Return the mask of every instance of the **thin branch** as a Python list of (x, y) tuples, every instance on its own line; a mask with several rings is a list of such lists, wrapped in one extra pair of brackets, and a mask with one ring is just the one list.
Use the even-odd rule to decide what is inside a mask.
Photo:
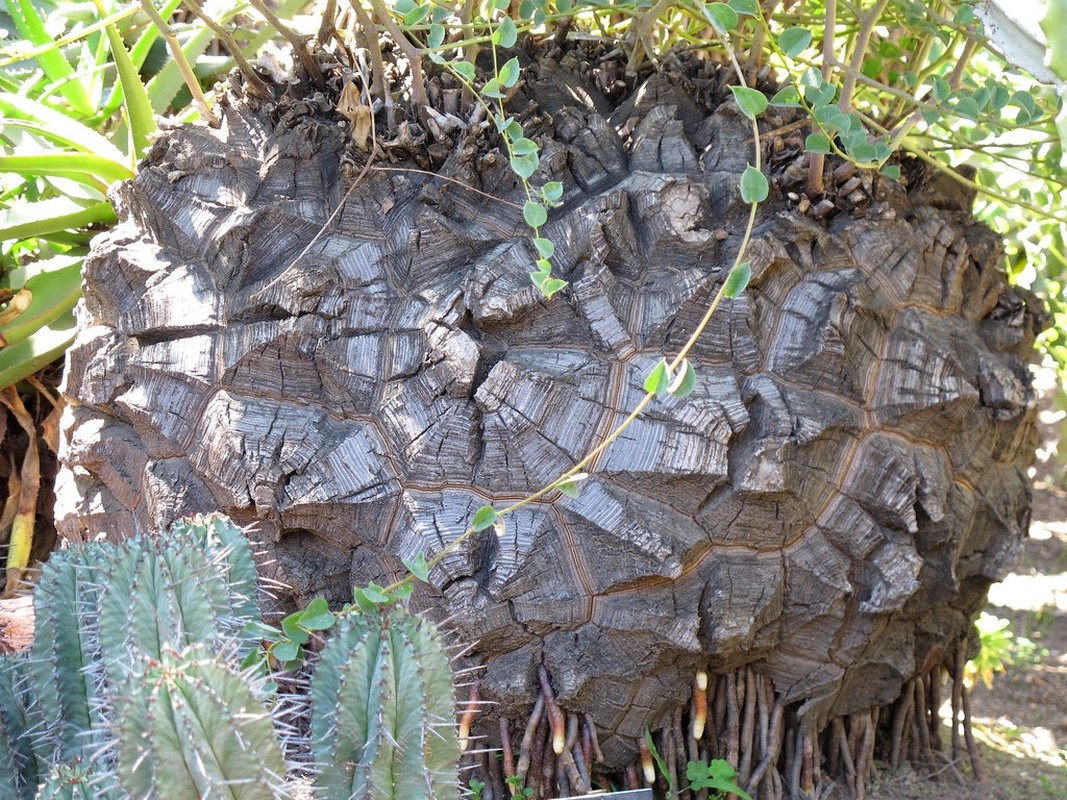
[(141, 7), (167, 43), (176, 66), (190, 92), (193, 99), (200, 111), (201, 115), (210, 125), (215, 126), (219, 125), (219, 120), (211, 110), (198, 80), (195, 75), (173, 30), (158, 12), (151, 0), (140, 0)]
[(325, 82), (322, 71), (314, 57), (308, 50), (306, 44), (308, 38), (298, 34), (290, 28), (267, 6), (260, 0), (248, 0), (255, 10), (266, 19), (273, 28), (289, 41), (296, 55), (308, 76), (319, 90), (325, 89)]
[(234, 59), (245, 78), (256, 94), (265, 99), (273, 97), (273, 92), (266, 82), (262, 79), (252, 66), (244, 57), (240, 48), (228, 31), (206, 14), (197, 0), (182, 0), (183, 4), (209, 27)]

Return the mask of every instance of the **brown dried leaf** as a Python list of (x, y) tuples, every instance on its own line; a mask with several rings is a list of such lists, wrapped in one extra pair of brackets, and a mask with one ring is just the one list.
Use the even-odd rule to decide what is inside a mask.
[(6, 581), (2, 596), (11, 597), (20, 586), (23, 573), (28, 566), (34, 531), (37, 501), (40, 484), (40, 467), (36, 427), (32, 418), (25, 408), (15, 387), (8, 387), (0, 393), (0, 400), (14, 416), (27, 435), (28, 442), (21, 468), (21, 484), (17, 509), (13, 522), (8, 546)]
[(0, 325), (6, 324), (19, 317), (29, 306), (32, 299), (32, 292), (24, 288), (12, 297), (6, 307), (0, 313)]
[(367, 144), (373, 130), (373, 114), (370, 108), (362, 103), (361, 91), (353, 81), (348, 81), (342, 90), (337, 106), (337, 111), (352, 123), (352, 140), (360, 149), (366, 151), (368, 148)]

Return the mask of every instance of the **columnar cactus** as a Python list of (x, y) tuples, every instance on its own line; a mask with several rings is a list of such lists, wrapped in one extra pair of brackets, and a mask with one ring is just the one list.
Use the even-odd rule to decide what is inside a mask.
[(34, 800), (38, 779), (39, 756), (33, 745), (32, 732), (39, 722), (34, 716), (33, 700), (27, 688), (28, 672), (26, 659), (17, 655), (0, 656), (0, 774), (6, 776), (0, 783), (0, 800)]
[(238, 671), (217, 659), (204, 645), (196, 645), (180, 653), (164, 652), (159, 660), (145, 661), (129, 681), (128, 690), (117, 694), (115, 720), (118, 742), (118, 771), (122, 785), (134, 800), (165, 797), (169, 800), (271, 800), (284, 796), (285, 762), (274, 734), (271, 719), (263, 703), (263, 679)]
[(102, 675), (96, 619), (99, 589), (98, 574), (104, 555), (102, 546), (94, 543), (75, 547), (54, 554), (43, 570), (34, 594), (36, 625), (29, 666), (44, 723), (39, 743), (49, 754), (49, 761), (64, 761), (79, 757), (84, 752), (97, 750), (102, 743), (104, 699), (102, 695)]
[[(223, 517), (200, 517), (173, 525), (168, 534), (131, 540), (121, 545), (90, 543), (56, 553), (45, 567), (35, 593), (37, 627), (30, 657), (0, 657), (0, 772), (0, 800), (275, 800), (286, 797), (286, 765), (268, 706), (270, 699), (265, 675), (236, 667), (262, 629), (256, 597), (257, 575), (244, 532)], [(457, 748), (452, 675), (448, 658), (431, 624), (398, 607), (347, 615), (315, 667), (311, 724), (320, 799), (430, 800), (458, 795)]]
[(99, 762), (90, 763), (80, 756), (68, 762), (60, 762), (53, 765), (34, 800), (127, 800), (117, 782), (116, 775), (105, 766), (101, 767)]
[(316, 771), (315, 782), (321, 796), (329, 798), (380, 800), (416, 800), (457, 796), (459, 747), (454, 724), (454, 690), (449, 658), (430, 624), (398, 607), (385, 612), (372, 612), (345, 617), (320, 656), (311, 685), (311, 742)]

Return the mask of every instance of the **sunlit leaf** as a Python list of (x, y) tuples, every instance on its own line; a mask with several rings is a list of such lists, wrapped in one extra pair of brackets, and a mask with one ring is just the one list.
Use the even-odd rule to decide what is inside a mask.
[(730, 89), (733, 94), (739, 108), (745, 115), (751, 119), (755, 119), (767, 108), (768, 100), (766, 96), (761, 92), (757, 90), (742, 86), (730, 86)]
[(490, 505), (484, 505), (477, 510), (471, 522), (471, 529), (475, 531), (482, 531), (492, 526), (496, 521), (498, 517), (496, 510)]
[(527, 225), (533, 228), (539, 228), (547, 222), (548, 218), (548, 213), (546, 208), (541, 204), (534, 201), (527, 201), (524, 206), (523, 211), (523, 217)]
[(812, 42), (812, 32), (806, 29), (797, 27), (791, 27), (783, 31), (780, 35), (778, 41), (779, 46), (785, 54), (791, 58), (795, 58), (801, 54)]
[(654, 393), (658, 396), (665, 394), (671, 379), (669, 367), (665, 358), (661, 358), (646, 378), (643, 387), (647, 393)]
[(749, 164), (742, 175), (740, 186), (742, 199), (747, 203), (758, 203), (763, 201), (769, 196), (769, 182), (764, 174)]
[(748, 285), (752, 272), (750, 264), (746, 261), (739, 264), (732, 268), (726, 279), (723, 290), (723, 295), (728, 298), (734, 298), (740, 295)]

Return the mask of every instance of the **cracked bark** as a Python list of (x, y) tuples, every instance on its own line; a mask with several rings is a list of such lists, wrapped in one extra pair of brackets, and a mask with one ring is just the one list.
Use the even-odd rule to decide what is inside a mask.
[[(350, 599), (350, 584), (391, 581), (406, 558), (457, 538), (479, 505), (516, 500), (568, 468), (637, 402), (646, 371), (690, 332), (731, 261), (745, 215), (735, 186), (750, 156), (746, 125), (729, 106), (693, 98), (660, 75), (614, 110), (589, 83), (584, 106), (533, 78), (515, 102), (543, 144), (544, 179), (565, 183), (564, 205), (544, 228), (570, 290), (545, 304), (526, 280), (533, 254), (517, 209), (425, 175), (371, 170), (328, 233), (293, 265), (345, 192), (343, 134), (322, 106), (263, 105), (232, 92), (219, 129), (182, 128), (159, 138), (137, 178), (115, 190), (122, 224), (96, 241), (86, 267), (81, 333), (70, 353), (57, 526), (67, 538), (121, 537), (195, 511), (220, 509), (242, 522), (257, 522), (296, 601)], [(1035, 406), (1026, 367), (1040, 314), (1030, 299), (1007, 286), (997, 267), (999, 243), (962, 208), (916, 193), (922, 178), (912, 169), (914, 190), (868, 175), (868, 200), (818, 223), (790, 209), (779, 193), (762, 209), (750, 252), (754, 275), (747, 293), (722, 309), (692, 353), (700, 381), (689, 400), (658, 402), (600, 461), (578, 498), (531, 504), (445, 559), (415, 597), (423, 609), (448, 616), (484, 667), (481, 690), (522, 731), (544, 663), (563, 710), (592, 720), (607, 765), (625, 767), (646, 724), (663, 728), (687, 700), (696, 668), (720, 676), (707, 736), (738, 752), (766, 796), (782, 796), (791, 782), (807, 784), (831, 758), (861, 793), (878, 735), (869, 710), (893, 704), (934, 651), (956, 653), (991, 582), (1005, 573), (1027, 530)], [(439, 172), (516, 203), (524, 199), (503, 158), (478, 128), (451, 144)], [(555, 759), (535, 723), (522, 739), (531, 775), (551, 785)], [(495, 739), (496, 718), (480, 720)]]

